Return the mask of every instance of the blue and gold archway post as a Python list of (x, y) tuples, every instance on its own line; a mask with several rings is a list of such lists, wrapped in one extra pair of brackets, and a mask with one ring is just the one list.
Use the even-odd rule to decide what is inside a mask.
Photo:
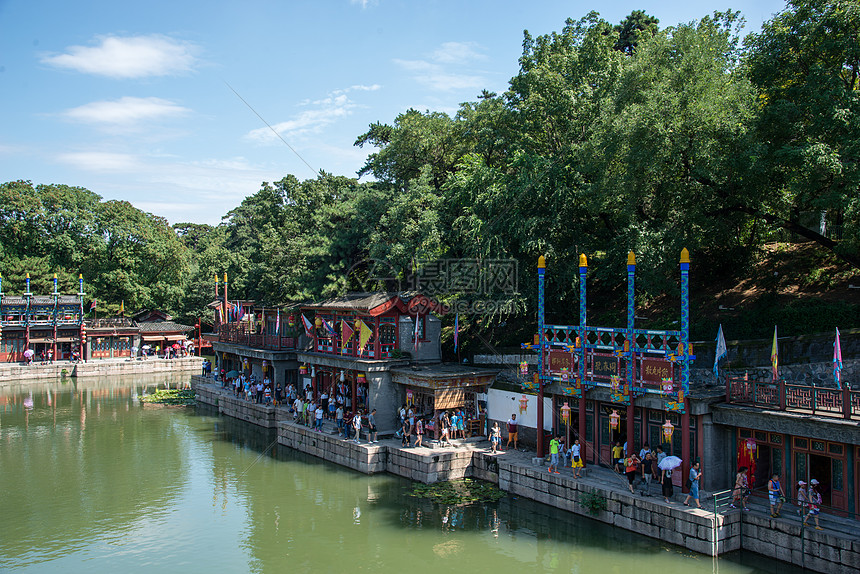
[(629, 251), (627, 262), (627, 282), (628, 286), (627, 299), (627, 329), (624, 352), (626, 363), (626, 386), (625, 393), (630, 399), (627, 405), (627, 426), (626, 433), (629, 452), (633, 452), (635, 447), (633, 446), (635, 411), (633, 396), (634, 376), (634, 355), (635, 301), (635, 274), (636, 264), (634, 252)]
[(544, 371), (545, 349), (545, 275), (545, 257), (541, 255), (538, 260), (538, 352), (539, 356), (538, 367), (538, 391), (537, 414), (537, 437), (536, 441), (537, 451), (537, 455), (541, 457), (545, 456), (544, 449), (543, 423), (544, 419), (543, 404), (543, 395), (544, 383), (543, 379)]
[(580, 288), (578, 337), (577, 346), (578, 364), (577, 387), (579, 391), (579, 433), (580, 443), (583, 450), (582, 455), (584, 461), (588, 451), (589, 445), (585, 438), (586, 430), (586, 402), (585, 395), (587, 388), (585, 379), (586, 355), (586, 283), (588, 264), (585, 254), (580, 254), (579, 261), (579, 278)]
[(682, 477), (683, 491), (687, 493), (686, 480), (691, 465), (690, 430), (689, 386), (690, 380), (690, 362), (692, 354), (689, 341), (689, 274), (690, 262), (688, 249), (684, 248), (681, 252), (680, 261), (681, 285), (681, 342), (682, 348), (681, 359), (681, 385), (683, 392), (683, 412), (681, 416), (682, 448)]

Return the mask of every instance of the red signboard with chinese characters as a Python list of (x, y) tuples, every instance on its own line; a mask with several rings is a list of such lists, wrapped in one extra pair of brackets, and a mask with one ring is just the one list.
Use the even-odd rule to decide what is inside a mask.
[(661, 359), (643, 359), (641, 363), (641, 370), (640, 375), (642, 380), (649, 382), (658, 383), (662, 384), (663, 379), (673, 379), (673, 373), (672, 364), (670, 361)]
[(591, 358), (592, 374), (594, 378), (608, 379), (619, 374), (618, 363), (618, 359), (614, 356), (593, 354)]
[(567, 368), (569, 373), (574, 373), (575, 371), (574, 355), (568, 351), (556, 350), (549, 350), (548, 357), (549, 372), (553, 374), (560, 374), (563, 368)]

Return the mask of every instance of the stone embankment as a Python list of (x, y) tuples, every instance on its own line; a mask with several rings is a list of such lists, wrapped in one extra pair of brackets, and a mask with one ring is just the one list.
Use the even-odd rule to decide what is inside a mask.
[[(254, 404), (234, 397), (227, 391), (196, 375), (191, 381), (200, 402), (217, 406), (220, 412), (262, 427), (278, 429), (278, 442), (283, 445), (366, 474), (386, 472), (425, 483), (472, 477), (495, 483), (504, 491), (581, 515), (703, 554), (713, 556), (742, 548), (819, 572), (835, 573), (860, 571), (860, 540), (855, 521), (849, 521), (846, 528), (820, 531), (801, 527), (798, 520), (774, 519), (755, 513), (730, 512), (725, 514), (684, 507), (677, 500), (667, 505), (660, 496), (644, 497), (626, 491), (626, 481), (607, 469), (591, 469), (585, 479), (574, 479), (568, 474), (549, 474), (546, 467), (532, 463), (532, 453), (513, 451), (495, 454), (487, 451), (486, 442), (469, 439), (455, 447), (410, 449), (401, 448), (398, 440), (385, 439), (376, 443), (346, 441), (330, 431), (318, 432), (292, 421), (287, 409)], [(592, 510), (589, 501), (598, 501), (606, 508)]]
[(0, 364), (0, 385), (13, 383), (17, 384), (28, 381), (47, 381), (61, 379), (65, 377), (85, 377), (150, 374), (186, 371), (201, 372), (204, 358), (199, 357), (184, 357), (172, 359), (150, 358), (146, 360), (116, 359), (92, 360), (87, 362), (75, 363), (67, 361), (58, 361), (44, 365), (37, 363), (26, 365), (18, 363), (8, 363)]

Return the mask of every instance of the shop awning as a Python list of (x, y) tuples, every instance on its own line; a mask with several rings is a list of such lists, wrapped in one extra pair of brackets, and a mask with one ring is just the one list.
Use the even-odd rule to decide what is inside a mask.
[(30, 338), (29, 341), (31, 343), (52, 343), (54, 339), (46, 338)]
[(164, 336), (164, 338), (169, 341), (177, 341), (186, 340), (186, 336), (184, 335), (168, 335)]
[(58, 337), (55, 342), (61, 343), (70, 342), (74, 342), (78, 341), (78, 337)]
[(164, 336), (160, 335), (142, 335), (142, 340), (148, 342), (159, 342), (164, 340)]
[(464, 406), (466, 397), (466, 389), (462, 388), (452, 388), (448, 389), (437, 389), (435, 393), (435, 408), (438, 410), (457, 408)]

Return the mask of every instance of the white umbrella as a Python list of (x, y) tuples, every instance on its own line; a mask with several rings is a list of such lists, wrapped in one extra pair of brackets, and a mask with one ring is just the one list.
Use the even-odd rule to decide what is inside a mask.
[(674, 456), (667, 456), (658, 463), (658, 467), (662, 470), (670, 470), (674, 469), (678, 467), (682, 464), (682, 460), (678, 457)]
[(29, 358), (33, 357), (35, 353), (34, 350), (30, 349), (28, 349), (23, 352), (24, 357)]
[(147, 350), (151, 349), (151, 346), (147, 344), (141, 347), (141, 349), (146, 350)]

